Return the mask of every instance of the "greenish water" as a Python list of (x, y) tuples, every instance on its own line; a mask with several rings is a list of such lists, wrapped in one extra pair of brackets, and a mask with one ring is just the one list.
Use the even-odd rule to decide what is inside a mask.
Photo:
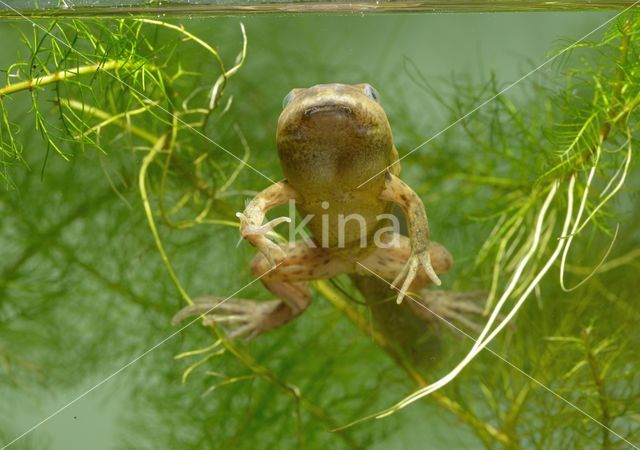
[[(80, 148), (68, 138), (59, 140), (69, 162), (47, 147), (34, 124), (29, 92), (3, 97), (19, 130), (23, 159), (3, 166), (12, 183), (0, 195), (0, 445), (11, 442), (176, 331), (169, 319), (183, 305), (151, 238), (138, 187), (138, 172), (149, 145), (108, 126), (96, 148)], [(173, 356), (211, 344), (212, 334), (196, 323), (7, 447), (65, 449), (167, 448), (220, 449), (358, 448), (391, 449), (498, 448), (503, 444), (481, 435), (429, 397), (388, 418), (363, 423), (340, 435), (331, 429), (395, 403), (417, 387), (390, 358), (321, 295), (315, 293), (313, 306), (298, 320), (245, 346), (250, 356), (298, 390), (302, 398), (322, 409), (320, 417), (304, 406), (297, 422), (295, 401), (277, 383), (255, 374), (231, 355), (210, 359), (183, 384), (179, 381), (188, 363)], [(524, 76), (568, 44), (583, 38), (615, 15), (616, 11), (464, 14), (285, 14), (292, 5), (267, 6), (277, 15), (252, 15), (259, 6), (231, 11), (244, 17), (195, 15), (230, 12), (225, 5), (193, 7), (194, 18), (161, 16), (183, 14), (182, 6), (165, 5), (143, 10), (182, 27), (214, 46), (229, 68), (241, 46), (240, 22), (247, 28), (247, 61), (229, 82), (224, 95), (234, 99), (225, 115), (214, 114), (206, 135), (242, 158), (243, 150), (238, 128), (251, 149), (250, 164), (272, 179), (282, 178), (275, 150), (275, 127), (282, 99), (291, 88), (331, 82), (370, 83), (380, 92), (401, 156), (451, 125), (451, 108), (478, 105), (492, 96), (492, 79), (499, 90)], [(597, 385), (590, 377), (580, 350), (550, 344), (550, 337), (580, 338), (590, 326), (611, 376), (608, 426), (636, 446), (640, 441), (636, 386), (639, 361), (628, 356), (638, 341), (638, 314), (627, 292), (637, 283), (638, 257), (614, 271), (607, 272), (572, 295), (560, 291), (555, 270), (492, 349), (602, 422)], [(443, 280), (446, 288), (489, 290), (492, 264), (474, 270), (473, 261), (494, 224), (475, 222), (472, 217), (494, 209), (455, 185), (460, 176), (491, 174), (490, 149), (508, 135), (492, 134), (474, 149), (458, 127), (487, 129), (492, 125), (484, 114), (456, 126), (403, 161), (404, 179), (418, 191), (427, 205), (433, 236), (453, 252), (457, 268)], [(443, 392), (480, 418), (514, 438), (513, 448), (634, 448), (615, 435), (603, 439), (602, 427), (536, 384), (518, 398), (529, 378), (486, 352)], [(159, 228), (176, 272), (190, 295), (231, 295), (253, 279), (248, 268), (255, 251), (246, 244), (237, 247), (237, 228), (205, 225), (179, 232), (162, 223)], [(24, 40), (38, 43), (51, 24), (43, 19), (17, 18), (0, 21), (0, 58), (4, 81), (12, 81), (16, 61), (32, 62)], [(633, 253), (639, 246), (637, 192), (640, 182), (635, 164), (611, 213), (622, 226), (609, 260)], [(532, 105), (552, 109), (551, 96), (530, 87), (537, 84), (562, 89), (569, 58), (559, 58), (508, 90), (508, 97), (523, 113)], [(181, 66), (200, 75), (175, 87), (195, 94), (203, 82), (211, 83), (220, 72), (209, 57), (187, 44), (148, 59), (155, 64), (170, 53), (172, 74)], [(455, 366), (473, 343), (442, 327), (444, 356), (424, 355), (431, 381)], [(610, 235), (590, 230), (572, 262), (576, 266), (594, 266), (608, 246)], [(475, 9), (477, 4), (403, 4), (389, 2), (375, 8), (405, 11)], [(527, 179), (538, 155), (528, 160), (505, 159), (495, 171)], [(192, 146), (207, 149), (222, 173), (231, 173), (238, 163), (202, 139)], [(42, 112), (62, 135), (53, 87), (42, 90)], [(269, 183), (246, 169), (233, 183), (234, 191), (259, 191)], [(244, 206), (244, 196), (235, 196), (217, 203), (210, 217), (223, 220)], [(190, 171), (176, 168), (168, 188), (173, 205), (188, 184)], [(149, 26), (142, 30), (149, 48), (178, 40), (167, 31)], [(519, 400), (525, 405), (512, 429), (503, 428), (504, 413)], [(241, 293), (244, 298), (270, 299), (270, 294), (256, 283)], [(537, 2), (522, 6), (527, 9), (571, 8), (574, 4)], [(202, 394), (222, 377), (252, 377)], [(112, 14), (111, 10), (77, 9), (76, 15)], [(74, 97), (91, 106), (103, 100), (88, 94)], [(139, 122), (150, 133), (164, 117), (159, 112), (155, 122)], [(504, 129), (517, 130), (516, 119), (502, 119)], [(506, 9), (520, 9), (521, 4), (499, 2)], [(113, 20), (104, 17), (102, 26), (118, 28)], [(354, 303), (364, 318), (371, 320), (367, 309)], [(345, 7), (324, 5), (318, 11), (325, 12)], [(430, 80), (433, 90), (424, 89), (419, 79)], [(611, 5), (590, 2), (589, 9)], [(620, 340), (604, 345), (608, 335)], [(371, 6), (361, 5), (357, 12), (367, 12)]]

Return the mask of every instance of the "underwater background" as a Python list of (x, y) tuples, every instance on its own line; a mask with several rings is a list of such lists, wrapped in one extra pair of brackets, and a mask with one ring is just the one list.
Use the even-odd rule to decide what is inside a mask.
[[(359, 448), (634, 448), (640, 445), (639, 318), (637, 293), (640, 265), (638, 189), (640, 180), (632, 149), (637, 140), (638, 54), (639, 17), (622, 11), (494, 12), (481, 13), (201, 15), (155, 15), (143, 23), (133, 18), (0, 19), (1, 128), (0, 265), (0, 443), (23, 449), (202, 448), (220, 449)], [(545, 198), (576, 175), (576, 206), (584, 194), (589, 223), (577, 234), (563, 273), (569, 287), (588, 278), (577, 290), (561, 290), (559, 258), (490, 348), (508, 362), (484, 350), (444, 389), (383, 419), (370, 420), (341, 431), (331, 431), (394, 404), (421, 386), (420, 380), (437, 380), (465, 357), (473, 342), (446, 326), (425, 322), (425, 333), (438, 338), (433, 351), (408, 362), (403, 348), (385, 349), (385, 337), (371, 338), (372, 315), (347, 277), (315, 286), (313, 306), (299, 319), (250, 343), (216, 344), (216, 334), (197, 323), (163, 342), (178, 329), (169, 322), (187, 298), (210, 294), (229, 296), (253, 280), (248, 266), (256, 251), (239, 240), (234, 213), (270, 182), (238, 163), (238, 157), (275, 181), (282, 177), (275, 146), (276, 123), (283, 97), (293, 88), (333, 82), (372, 84), (379, 92), (401, 156), (429, 141), (402, 161), (403, 179), (419, 193), (427, 207), (433, 237), (453, 253), (456, 267), (442, 279), (446, 289), (487, 291), (495, 300), (522, 258)], [(551, 258), (568, 207), (568, 189), (553, 200), (540, 247), (520, 282), (524, 287)], [(125, 61), (107, 75), (97, 70), (9, 92), (4, 86), (91, 64), (87, 61)], [(176, 152), (154, 152), (154, 139), (172, 129)], [(241, 291), (242, 298), (271, 299), (270, 294), (258, 282)], [(218, 55), (230, 73), (212, 102), (210, 94), (221, 73)], [(184, 123), (173, 123), (167, 111), (180, 111)], [(586, 181), (595, 165), (594, 190), (589, 194)], [(11, 442), (54, 413), (52, 417), (15, 442)], [(459, 121), (488, 99), (486, 105)]]

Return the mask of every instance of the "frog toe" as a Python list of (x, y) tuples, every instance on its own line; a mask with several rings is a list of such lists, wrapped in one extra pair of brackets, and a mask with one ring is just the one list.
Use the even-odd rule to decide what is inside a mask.
[(173, 326), (189, 317), (199, 316), (204, 326), (218, 325), (225, 329), (227, 338), (231, 339), (255, 337), (263, 332), (265, 319), (270, 316), (280, 303), (279, 301), (269, 301), (265, 302), (241, 299), (233, 299), (218, 297), (202, 297), (194, 299), (194, 304), (181, 309), (172, 319)]
[[(409, 288), (416, 276), (419, 264), (419, 261), (412, 256), (392, 283), (392, 288), (398, 291), (397, 302), (399, 304), (401, 304), (403, 299), (407, 294)], [(402, 279), (404, 279), (402, 286), (398, 289), (397, 285), (398, 286)]]
[(479, 291), (465, 292), (458, 292), (423, 289), (420, 296), (415, 302), (411, 302), (410, 307), (416, 315), (426, 320), (431, 321), (443, 322), (450, 327), (461, 331), (458, 325), (468, 330), (479, 333), (482, 330), (481, 319), (484, 314), (484, 309), (478, 302), (487, 297), (487, 293)]
[(429, 251), (425, 251), (427, 252), (422, 253), (418, 256), (420, 263), (425, 271), (428, 277), (435, 285), (439, 286), (441, 285), (441, 281), (437, 275), (432, 265)]

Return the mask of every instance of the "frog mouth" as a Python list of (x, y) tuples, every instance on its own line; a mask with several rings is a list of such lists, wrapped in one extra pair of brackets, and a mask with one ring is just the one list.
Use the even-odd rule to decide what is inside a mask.
[(348, 114), (351, 114), (352, 112), (351, 108), (343, 105), (323, 105), (319, 106), (314, 106), (307, 109), (304, 112), (305, 117), (309, 117), (314, 114), (322, 112), (340, 112)]

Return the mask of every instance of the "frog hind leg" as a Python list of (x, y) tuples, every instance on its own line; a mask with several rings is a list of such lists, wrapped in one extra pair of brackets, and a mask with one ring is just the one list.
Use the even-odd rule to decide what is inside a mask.
[(174, 316), (172, 323), (177, 323), (192, 315), (204, 315), (203, 322), (207, 326), (214, 322), (226, 329), (228, 338), (232, 339), (241, 337), (250, 339), (286, 324), (304, 312), (311, 303), (311, 291), (306, 281), (332, 277), (349, 269), (343, 261), (333, 256), (325, 249), (311, 246), (303, 241), (298, 241), (293, 245), (285, 244), (281, 246), (285, 256), (277, 266), (273, 267), (263, 254), (258, 254), (254, 259), (251, 266), (253, 274), (260, 279), (266, 288), (279, 299), (270, 301), (260, 301), (236, 298), (225, 298), (213, 296), (195, 299), (193, 304), (182, 309)]
[(458, 292), (454, 291), (422, 289), (416, 301), (409, 302), (409, 307), (415, 315), (426, 321), (431, 323), (442, 322), (455, 330), (460, 331), (460, 326), (464, 329), (470, 330), (479, 334), (482, 330), (481, 319), (484, 315), (484, 309), (479, 302), (487, 298), (488, 293), (483, 291)]
[[(424, 288), (432, 283), (431, 279), (424, 272), (416, 274), (409, 288), (409, 298), (408, 307), (415, 316), (430, 323), (443, 322), (453, 328), (457, 328), (457, 323), (467, 329), (479, 332), (482, 328), (479, 323), (480, 317), (484, 314), (484, 310), (480, 304), (480, 300), (486, 299), (488, 293), (479, 291), (469, 292), (460, 292), (428, 289)], [(395, 233), (396, 245), (385, 248), (379, 248), (373, 253), (357, 263), (356, 268), (358, 274), (379, 277), (388, 282), (390, 288), (393, 281), (403, 269), (407, 261), (411, 256), (411, 243), (407, 237)], [(451, 268), (453, 260), (448, 251), (441, 245), (433, 241), (429, 241), (428, 245), (430, 257), (435, 272), (439, 275), (446, 272)]]

